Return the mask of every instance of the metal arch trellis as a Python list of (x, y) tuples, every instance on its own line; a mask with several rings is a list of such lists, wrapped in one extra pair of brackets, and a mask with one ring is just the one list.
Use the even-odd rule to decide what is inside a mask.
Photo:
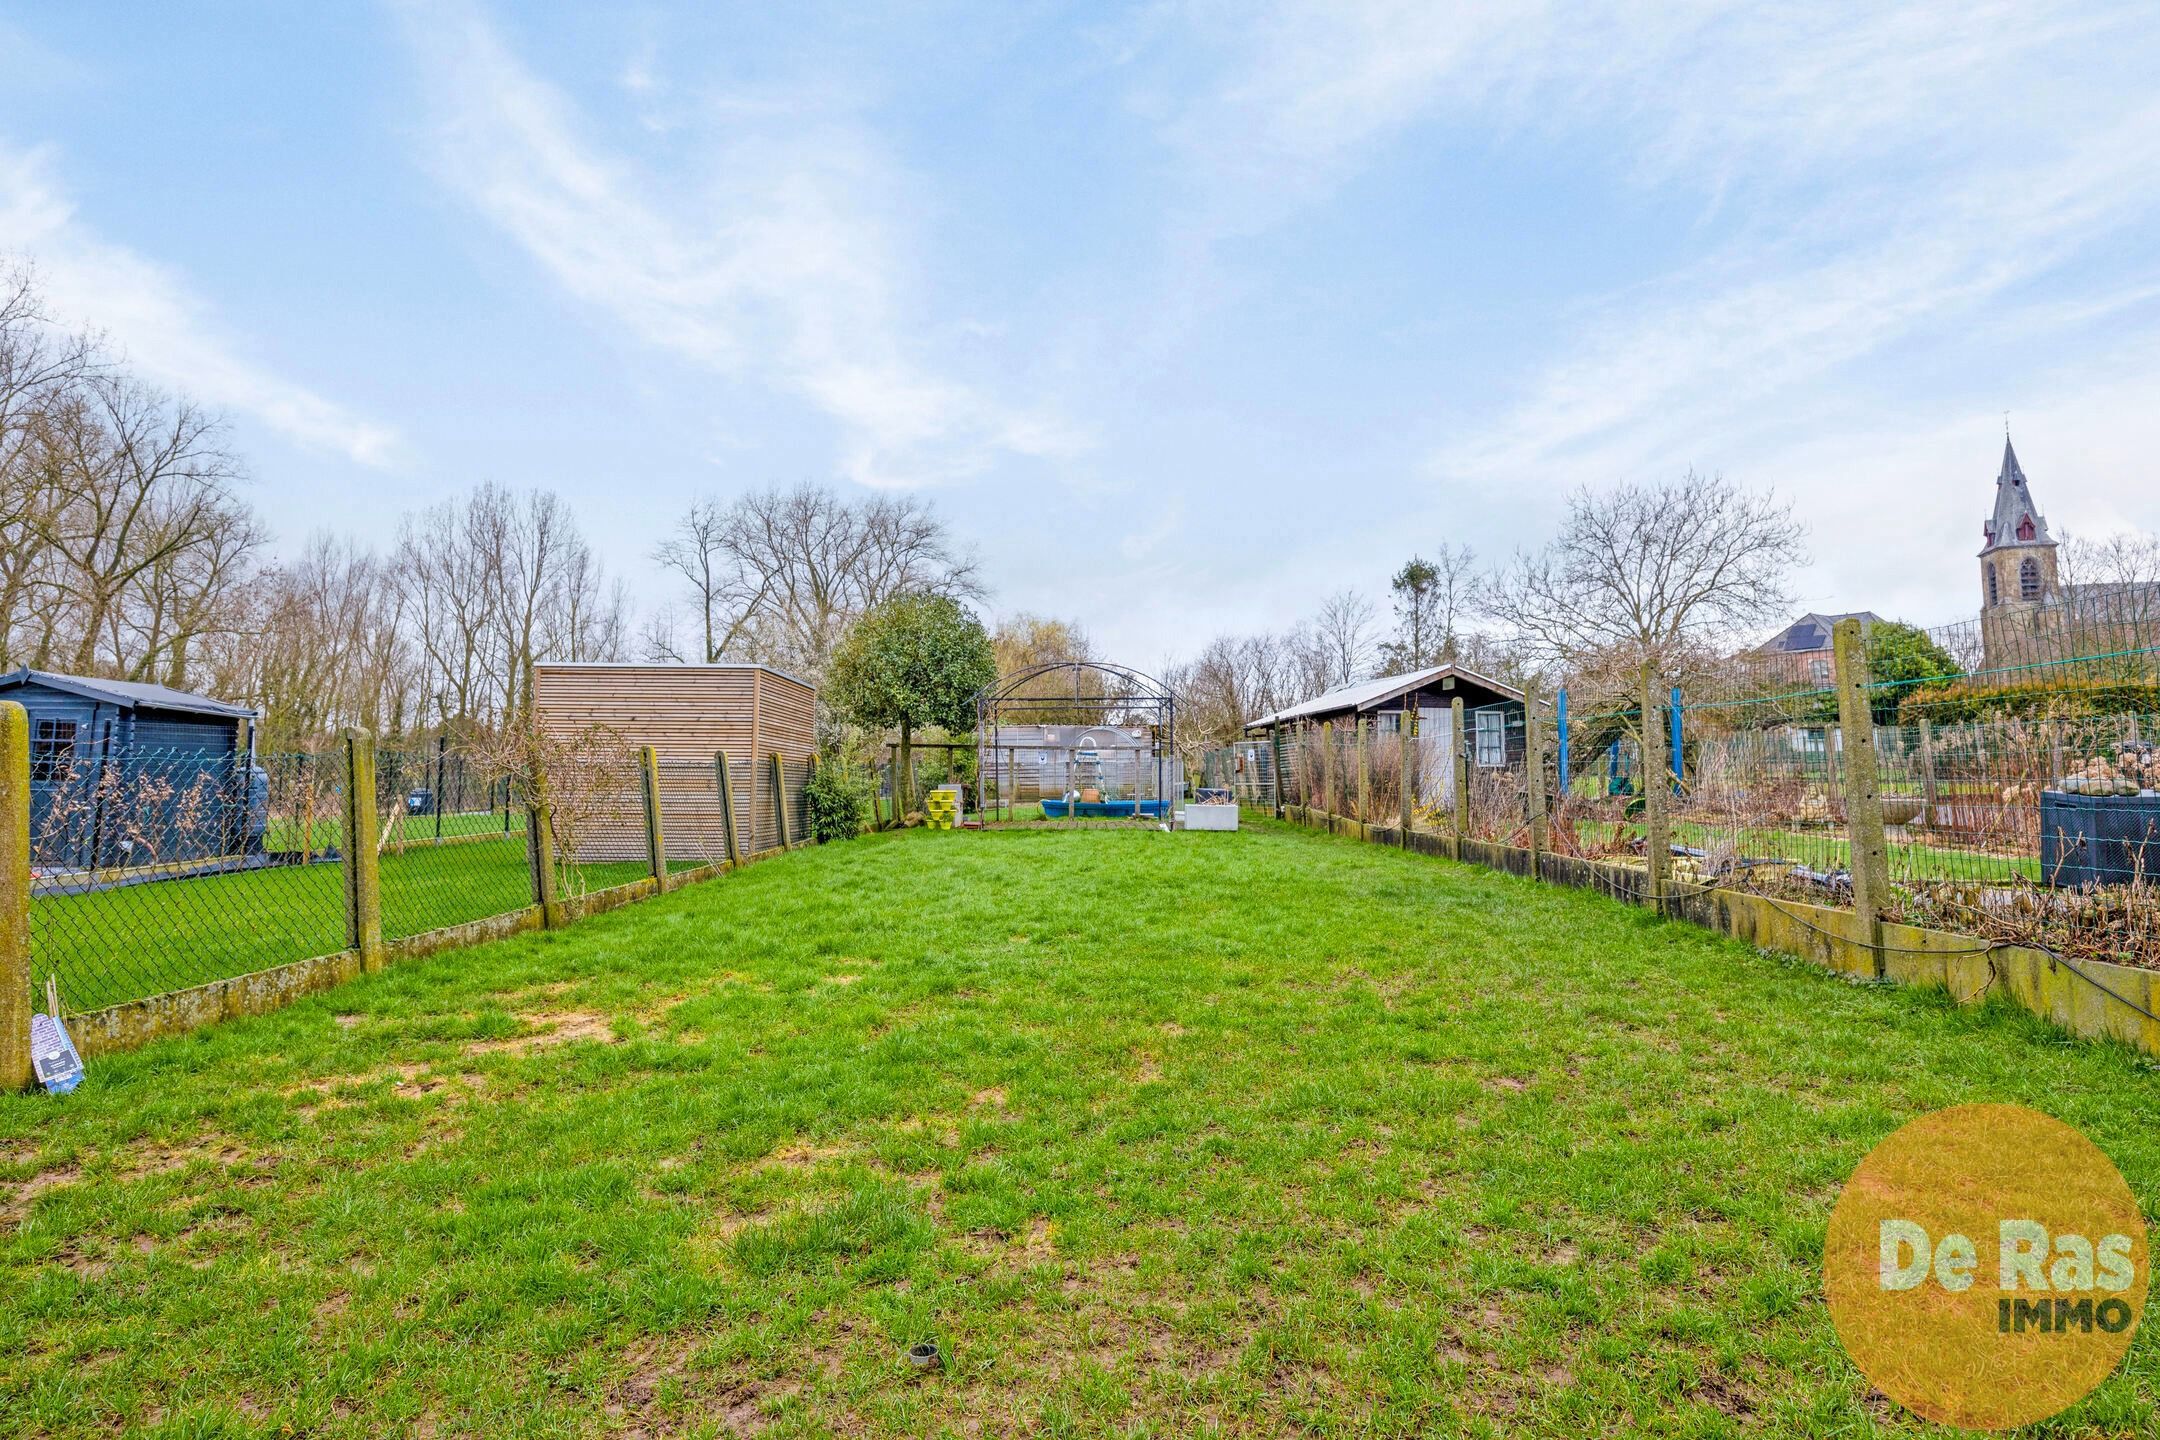
[[(1147, 728), (1148, 744), (1134, 747), (1136, 771), (1144, 763), (1154, 768), (1156, 815), (1152, 816), (1136, 795), (1132, 819), (1168, 823), (1172, 798), (1166, 794), (1175, 768), (1176, 695), (1165, 683), (1130, 667), (1097, 661), (1057, 661), (1028, 666), (1000, 678), (976, 694), (977, 777), (984, 794), (978, 803), (985, 818), (1016, 819), (1017, 770), (1009, 758), (1001, 767), (998, 757), (1018, 749), (1004, 739), (1006, 725), (1047, 724), (1047, 717), (1093, 711), (1099, 717), (1076, 723), (1105, 727)], [(999, 776), (995, 807), (980, 777)], [(1070, 678), (1070, 689), (1046, 681), (1062, 675)], [(1079, 804), (1071, 803), (1067, 814), (1078, 819)], [(1043, 749), (1039, 741), (1027, 748)]]

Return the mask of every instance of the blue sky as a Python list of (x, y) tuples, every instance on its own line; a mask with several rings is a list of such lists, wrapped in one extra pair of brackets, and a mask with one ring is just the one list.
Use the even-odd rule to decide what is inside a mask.
[(2160, 216), (2160, 12), (2139, 4), (1360, 4), (1219, 4), (0, 6), (0, 249), (30, 254), (63, 315), (105, 329), (141, 369), (225, 409), (283, 548), (320, 529), (386, 541), (401, 511), (483, 479), (557, 488), (643, 601), (668, 599), (646, 556), (690, 498), (806, 479), (929, 494), (984, 554), (996, 605), (1080, 619), (1113, 654), (1144, 665), (1196, 649), (1210, 634), (1288, 624), (1345, 583), (1376, 593), (1408, 552), (1463, 541), (1494, 557), (1542, 537), (1568, 488), (1711, 469), (1794, 496), (1814, 530), (1803, 604), (1947, 621), (1976, 607), (1973, 560), (2008, 411), (2024, 464), (2056, 530), (2160, 529)]

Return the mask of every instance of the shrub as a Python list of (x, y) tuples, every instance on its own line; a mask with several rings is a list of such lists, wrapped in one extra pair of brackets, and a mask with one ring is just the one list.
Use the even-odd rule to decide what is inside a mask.
[(820, 843), (855, 838), (862, 830), (874, 783), (869, 773), (860, 765), (834, 756), (822, 756), (805, 789), (805, 801), (810, 837)]
[(2124, 713), (2152, 714), (2160, 711), (2160, 684), (2148, 678), (2118, 677), (2055, 677), (2022, 683), (1990, 684), (1983, 680), (1962, 680), (1943, 687), (1924, 689), (1909, 696), (1900, 707), (1899, 721), (1910, 727), (1924, 718), (1940, 723), (1981, 720), (2026, 719), (2068, 719)]

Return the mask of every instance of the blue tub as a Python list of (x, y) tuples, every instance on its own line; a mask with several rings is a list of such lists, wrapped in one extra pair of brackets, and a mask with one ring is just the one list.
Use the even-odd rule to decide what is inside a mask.
[(1161, 816), (1167, 813), (1166, 802), (1159, 800), (1137, 801), (1123, 800), (1068, 802), (1061, 799), (1045, 799), (1040, 804), (1045, 818), (1129, 818), (1139, 815)]

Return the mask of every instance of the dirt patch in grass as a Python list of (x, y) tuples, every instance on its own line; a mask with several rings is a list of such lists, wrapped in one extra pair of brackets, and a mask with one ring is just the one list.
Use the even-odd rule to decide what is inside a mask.
[(79, 1167), (71, 1164), (42, 1171), (12, 1185), (5, 1200), (0, 1202), (0, 1222), (17, 1223), (26, 1217), (35, 1198), (46, 1191), (73, 1183), (80, 1175)]
[(521, 1053), (579, 1042), (614, 1044), (616, 1039), (612, 1017), (588, 1011), (565, 1011), (534, 1014), (524, 1017), (528, 1024), (548, 1027), (535, 1033), (501, 1039), (474, 1042), (466, 1048), (473, 1053)]

